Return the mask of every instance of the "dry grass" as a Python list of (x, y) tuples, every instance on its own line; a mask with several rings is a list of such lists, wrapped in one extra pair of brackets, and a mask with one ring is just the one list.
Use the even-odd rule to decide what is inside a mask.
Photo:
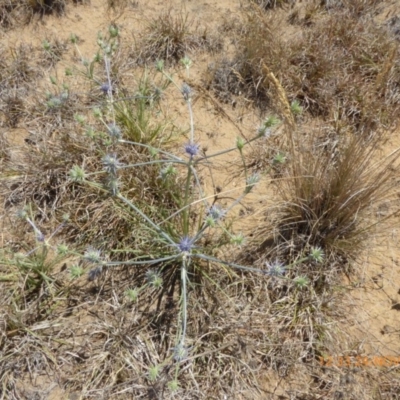
[(211, 35), (207, 28), (201, 27), (199, 23), (187, 13), (182, 12), (174, 13), (171, 9), (156, 18), (149, 20), (142, 36), (136, 46), (135, 51), (139, 53), (137, 59), (139, 63), (144, 63), (153, 62), (157, 60), (163, 60), (167, 62), (174, 63), (198, 49), (216, 50), (221, 48), (221, 42), (215, 37)]
[[(257, 105), (267, 106), (281, 117), (282, 127), (250, 160), (261, 172), (268, 166), (275, 168), (270, 184), (281, 203), (260, 216), (258, 226), (250, 228), (254, 242), (246, 245), (239, 256), (230, 248), (226, 234), (206, 237), (204, 246), (227, 260), (262, 268), (277, 258), (289, 265), (284, 279), (237, 272), (201, 260), (190, 271), (188, 339), (189, 354), (179, 366), (179, 389), (174, 392), (169, 386), (178, 371), (170, 360), (179, 330), (180, 295), (179, 267), (175, 260), (154, 265), (162, 274), (164, 285), (159, 288), (149, 286), (135, 299), (131, 291), (148, 283), (147, 266), (105, 268), (94, 280), (83, 276), (71, 280), (73, 273), (88, 266), (78, 257), (90, 244), (114, 261), (141, 255), (143, 261), (162, 257), (164, 248), (139, 217), (110, 196), (105, 178), (99, 172), (104, 154), (115, 153), (123, 164), (145, 163), (164, 157), (138, 145), (130, 146), (110, 141), (107, 127), (113, 114), (126, 139), (166, 150), (177, 149), (180, 130), (170, 121), (162, 105), (175, 100), (174, 87), (147, 68), (131, 69), (162, 58), (172, 64), (197, 49), (218, 49), (212, 33), (198, 27), (189, 14), (168, 12), (150, 20), (136, 46), (141, 55), (132, 57), (127, 44), (121, 40), (110, 68), (114, 108), (100, 86), (109, 80), (101, 59), (74, 66), (62, 82), (43, 81), (43, 62), (51, 75), (74, 47), (59, 40), (37, 49), (24, 45), (3, 51), (0, 63), (1, 92), (0, 181), (4, 229), (0, 259), (0, 399), (46, 398), (55, 384), (70, 398), (155, 399), (253, 398), (334, 399), (397, 399), (400, 384), (397, 370), (339, 370), (321, 366), (320, 357), (352, 350), (352, 343), (343, 341), (335, 323), (343, 318), (342, 294), (350, 289), (341, 279), (361, 252), (377, 220), (374, 212), (380, 204), (396, 195), (397, 152), (385, 157), (380, 154), (387, 129), (397, 122), (399, 79), (398, 44), (370, 20), (362, 19), (376, 10), (376, 0), (349, 2), (319, 2), (305, 24), (295, 25), (303, 33), (283, 43), (274, 12), (287, 1), (263, 1), (264, 8), (247, 9), (236, 59), (214, 70), (214, 89), (230, 102), (229, 91), (238, 97), (244, 89)], [(168, 217), (182, 205), (183, 178), (179, 173), (168, 180), (160, 179), (159, 164), (119, 170), (120, 191), (176, 239), (183, 221)], [(28, 205), (31, 217), (48, 238), (68, 212), (69, 220), (48, 243), (35, 242), (30, 225), (15, 218), (15, 212)], [(91, 178), (92, 187), (70, 182), (70, 169), (78, 164)], [(12, 144), (7, 138), (16, 127), (31, 130), (23, 145)], [(322, 265), (308, 256), (312, 247), (320, 247), (326, 255)], [(52, 10), (63, 14), (65, 2), (44, 4), (41, 12)], [(193, 206), (190, 220), (194, 227), (204, 215)], [(290, 101), (299, 99), (304, 113), (294, 116)], [(0, 22), (10, 30), (13, 26), (6, 13), (0, 14)], [(127, 2), (108, 2), (110, 8), (123, 9)], [(69, 245), (69, 255), (60, 252), (60, 243)], [(287, 158), (284, 164), (272, 159), (280, 153)], [(207, 179), (209, 169), (203, 168), (200, 179)]]
[[(284, 24), (274, 15), (263, 12), (260, 8), (252, 7), (244, 12), (244, 25), (239, 43), (238, 54), (232, 66), (242, 90), (247, 90), (248, 96), (263, 107), (272, 105), (274, 101), (269, 82), (264, 80), (262, 65), (264, 61), (282, 83), (291, 101), (295, 99), (299, 100), (306, 111), (314, 117), (320, 117), (333, 122), (338, 130), (350, 125), (360, 132), (365, 131), (367, 135), (381, 124), (388, 126), (395, 120), (398, 113), (398, 75), (399, 67), (398, 44), (385, 27), (380, 27), (366, 16), (358, 17), (359, 11), (349, 14), (347, 9), (335, 8), (328, 14), (324, 14), (320, 7), (316, 7), (312, 20), (312, 28), (300, 31), (287, 43), (282, 38), (286, 33), (279, 30)], [(237, 91), (233, 84), (233, 90)]]

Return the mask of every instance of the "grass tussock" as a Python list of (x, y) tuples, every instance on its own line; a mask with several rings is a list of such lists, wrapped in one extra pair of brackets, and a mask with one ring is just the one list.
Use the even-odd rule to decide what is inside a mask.
[(139, 53), (137, 58), (139, 63), (153, 62), (157, 60), (164, 60), (173, 64), (198, 49), (215, 50), (221, 47), (221, 43), (210, 33), (208, 29), (200, 26), (189, 14), (182, 12), (174, 13), (171, 9), (153, 19), (149, 20), (142, 36), (138, 42), (135, 50)]
[(263, 9), (268, 10), (270, 10), (278, 7), (282, 7), (289, 4), (289, 5), (294, 3), (293, 0), (250, 0), (250, 2), (259, 6)]
[(61, 15), (65, 12), (66, 2), (65, 0), (28, 0), (28, 4), (34, 12), (35, 12), (43, 14), (49, 14), (54, 13), (60, 15)]
[(239, 40), (238, 54), (233, 63), (233, 70), (228, 72), (237, 85), (231, 84), (233, 91), (238, 86), (253, 99), (264, 107), (273, 103), (273, 92), (268, 81), (264, 80), (262, 65), (264, 61), (281, 82), (291, 100), (298, 100), (308, 113), (315, 117), (321, 117), (336, 124), (338, 129), (349, 124), (359, 131), (371, 132), (380, 124), (390, 125), (398, 116), (399, 66), (398, 44), (385, 27), (378, 26), (371, 18), (361, 17), (338, 8), (327, 14), (320, 10), (314, 13), (312, 28), (293, 35), (291, 41), (279, 27), (280, 23), (275, 15), (267, 14), (255, 6), (245, 11), (243, 32)]

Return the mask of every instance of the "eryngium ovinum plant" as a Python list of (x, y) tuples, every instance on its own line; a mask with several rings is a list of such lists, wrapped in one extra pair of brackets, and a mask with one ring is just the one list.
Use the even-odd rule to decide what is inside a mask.
[[(143, 285), (129, 289), (127, 295), (135, 301), (145, 290), (159, 289), (166, 285), (175, 285), (179, 281), (179, 310), (175, 345), (172, 349), (169, 357), (160, 365), (149, 366), (149, 379), (154, 381), (163, 367), (169, 363), (175, 364), (174, 378), (169, 385), (172, 391), (177, 389), (180, 366), (189, 359), (192, 348), (188, 345), (188, 298), (190, 294), (194, 277), (203, 276), (210, 280), (204, 265), (212, 265), (226, 272), (232, 269), (269, 276), (275, 279), (290, 279), (284, 274), (296, 265), (310, 259), (320, 263), (324, 255), (320, 248), (315, 248), (291, 265), (285, 265), (278, 260), (265, 264), (264, 268), (241, 265), (214, 256), (216, 247), (221, 245), (210, 246), (205, 237), (215, 237), (208, 234), (213, 230), (220, 230), (228, 240), (222, 243), (241, 246), (245, 239), (242, 234), (231, 231), (230, 225), (225, 223), (231, 210), (241, 202), (253, 189), (260, 179), (258, 174), (249, 175), (246, 166), (243, 149), (252, 142), (262, 138), (268, 138), (277, 122), (275, 117), (268, 118), (257, 131), (253, 138), (246, 140), (238, 138), (234, 147), (208, 155), (201, 154), (199, 143), (195, 139), (194, 118), (192, 106), (193, 90), (185, 83), (180, 87), (165, 70), (163, 61), (156, 62), (156, 70), (177, 87), (187, 105), (189, 118), (189, 136), (186, 142), (176, 154), (162, 148), (156, 148), (147, 144), (124, 139), (123, 129), (116, 124), (114, 108), (118, 99), (114, 99), (110, 71), (111, 57), (105, 53), (104, 59), (107, 76), (108, 115), (101, 118), (109, 135), (109, 147), (113, 152), (105, 153), (102, 159), (102, 170), (95, 173), (88, 173), (80, 166), (74, 166), (70, 172), (70, 179), (76, 183), (86, 184), (100, 191), (107, 193), (130, 213), (136, 216), (140, 230), (151, 236), (156, 249), (155, 254), (150, 254), (135, 248), (131, 259), (123, 261), (114, 261), (97, 247), (91, 245), (82, 256), (83, 264), (87, 266), (88, 279), (92, 281), (100, 277), (106, 268), (120, 266), (131, 266), (141, 272), (145, 267)], [(241, 194), (224, 208), (217, 202), (210, 202), (203, 189), (199, 173), (199, 167), (206, 162), (210, 169), (213, 159), (233, 151), (238, 151), (244, 166), (245, 178)], [(125, 191), (119, 178), (122, 170), (131, 169), (133, 176), (136, 169), (159, 165), (159, 178), (166, 183), (165, 190), (173, 190), (172, 197), (176, 199), (177, 209), (172, 211), (168, 218), (157, 220), (157, 212), (150, 215), (143, 203), (131, 200), (130, 191)], [(148, 150), (148, 160), (127, 165), (119, 160), (118, 149), (120, 145), (132, 147), (132, 151), (139, 149), (142, 155), (144, 149)], [(184, 185), (168, 185), (169, 180), (179, 174)], [(294, 283), (300, 287), (309, 284), (305, 277), (297, 276)], [(103, 184), (92, 179), (100, 173), (104, 174)], [(190, 65), (187, 58), (182, 61), (187, 70)]]

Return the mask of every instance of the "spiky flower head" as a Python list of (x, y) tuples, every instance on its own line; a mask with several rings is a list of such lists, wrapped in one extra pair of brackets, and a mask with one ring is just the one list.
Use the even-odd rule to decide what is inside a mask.
[(276, 261), (272, 263), (266, 262), (266, 269), (265, 271), (266, 275), (273, 277), (281, 277), (283, 276), (285, 272), (285, 268), (283, 264), (277, 260)]
[(207, 213), (207, 216), (206, 220), (208, 225), (213, 226), (214, 226), (215, 222), (224, 218), (226, 214), (226, 211), (220, 206), (216, 204), (213, 204), (209, 209)]
[(272, 130), (271, 129), (266, 127), (263, 125), (261, 125), (257, 130), (257, 137), (263, 137), (267, 139), (271, 136), (272, 132)]
[(173, 357), (176, 362), (181, 362), (187, 359), (189, 351), (190, 350), (181, 343), (180, 342), (177, 346), (172, 349), (173, 353)]
[(318, 247), (312, 247), (310, 252), (309, 257), (310, 259), (319, 263), (321, 263), (325, 260), (324, 259), (325, 256), (323, 251), (322, 248)]
[(158, 365), (156, 365), (149, 368), (149, 380), (151, 381), (155, 381), (157, 378), (159, 374), (160, 368)]
[(185, 83), (183, 83), (181, 91), (183, 96), (186, 101), (190, 101), (192, 97), (192, 90), (190, 86)]
[(258, 129), (257, 132), (257, 136), (260, 137), (268, 138), (271, 136), (272, 132), (271, 128), (272, 128), (279, 124), (281, 122), (280, 121), (277, 117), (273, 116), (269, 116), (261, 125)]
[(260, 178), (260, 176), (256, 173), (247, 178), (246, 181), (245, 194), (246, 194), (250, 193), (254, 186), (259, 182)]
[(108, 124), (108, 132), (111, 137), (118, 140), (119, 139), (121, 138), (121, 130), (116, 124), (112, 123)]
[(80, 125), (84, 125), (86, 119), (84, 115), (80, 114), (76, 114), (75, 113), (74, 118)]
[(309, 284), (309, 279), (305, 276), (298, 276), (296, 277), (295, 277), (293, 281), (294, 281), (295, 285), (300, 289), (302, 289), (308, 286)]
[(185, 237), (182, 237), (177, 245), (176, 245), (180, 252), (185, 253), (190, 253), (193, 247), (193, 239), (187, 236), (183, 236)]
[(169, 382), (168, 381), (168, 386), (171, 391), (173, 392), (178, 390), (179, 386), (179, 382), (175, 379), (173, 380)]
[(155, 67), (157, 71), (162, 72), (164, 69), (164, 60), (157, 60), (155, 66)]
[(243, 234), (241, 233), (234, 235), (231, 236), (230, 241), (231, 243), (240, 247), (240, 246), (244, 245), (244, 244), (246, 240)]
[(83, 275), (85, 271), (84, 270), (81, 266), (77, 265), (73, 265), (72, 267), (71, 265), (70, 272), (71, 278), (74, 279), (78, 278)]
[(139, 290), (138, 288), (131, 288), (126, 291), (125, 294), (131, 301), (137, 301), (138, 296), (140, 291)]
[(20, 209), (22, 210), (18, 210), (16, 213), (17, 218), (19, 218), (25, 220), (28, 218), (28, 214), (26, 210), (24, 209)]
[(106, 172), (114, 176), (118, 175), (117, 174), (117, 170), (121, 167), (121, 163), (118, 160), (115, 154), (106, 154), (102, 159), (102, 163)]
[(165, 180), (167, 177), (172, 176), (177, 174), (177, 171), (173, 164), (168, 164), (163, 168), (161, 169), (159, 177), (161, 178), (159, 179)]
[(286, 161), (286, 157), (284, 153), (280, 152), (278, 152), (274, 157), (272, 161), (273, 165), (275, 165), (275, 166), (284, 164)]
[(191, 143), (191, 142), (185, 145), (185, 152), (191, 157), (193, 157), (197, 155), (199, 151), (199, 145), (195, 143)]
[(61, 107), (63, 103), (62, 99), (58, 97), (55, 96), (51, 98), (47, 101), (47, 107), (50, 109), (56, 109)]
[(35, 229), (36, 240), (41, 243), (45, 242), (45, 236), (39, 229)]
[(300, 102), (298, 100), (294, 100), (291, 104), (290, 108), (291, 108), (292, 113), (295, 115), (300, 115), (303, 111), (303, 107), (301, 107)]
[(69, 174), (70, 179), (74, 182), (83, 182), (85, 179), (85, 174), (86, 176), (84, 169), (76, 165), (70, 169)]
[(154, 286), (152, 287), (158, 288), (162, 287), (163, 280), (159, 272), (154, 269), (150, 269), (148, 270), (147, 270), (145, 275), (149, 285)]
[(100, 86), (100, 90), (106, 95), (110, 95), (112, 92), (112, 86), (108, 83), (104, 83)]
[(65, 256), (68, 252), (69, 249), (67, 245), (65, 244), (61, 244), (57, 246), (57, 253), (60, 255)]
[(101, 254), (100, 250), (94, 248), (90, 246), (89, 246), (85, 252), (83, 256), (83, 259), (88, 262), (94, 264), (99, 264), (102, 262), (101, 258)]
[(192, 65), (192, 60), (188, 57), (186, 56), (180, 60), (181, 64), (187, 69)]

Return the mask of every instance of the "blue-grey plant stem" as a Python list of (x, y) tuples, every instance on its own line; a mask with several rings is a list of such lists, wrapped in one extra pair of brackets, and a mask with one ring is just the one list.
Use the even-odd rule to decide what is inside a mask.
[(239, 204), (246, 195), (247, 193), (245, 192), (243, 193), (228, 207), (225, 212), (226, 212), (226, 214), (231, 210), (238, 204)]
[(225, 261), (200, 253), (194, 253), (193, 255), (192, 253), (192, 257), (196, 257), (202, 259), (213, 262), (226, 265), (232, 268), (240, 269), (246, 271), (259, 273), (263, 274), (264, 272), (263, 270), (255, 268), (249, 267), (247, 267), (233, 263), (232, 263)]
[(188, 106), (190, 118), (190, 143), (194, 143), (194, 123), (192, 105), (190, 97), (186, 102)]
[(179, 345), (180, 344), (183, 346), (186, 335), (187, 323), (187, 288), (186, 284), (187, 276), (187, 265), (188, 257), (185, 255), (182, 259), (181, 273), (182, 291), (182, 330), (181, 337), (179, 341)]
[(189, 218), (190, 204), (188, 204), (189, 193), (190, 189), (190, 184), (192, 168), (193, 157), (191, 156), (188, 163), (187, 162), (188, 168), (186, 183), (185, 187), (184, 206), (188, 205), (188, 207), (183, 210), (183, 231), (184, 235), (188, 235), (189, 231)]
[(37, 227), (33, 221), (28, 217), (26, 219), (27, 221), (32, 227), (34, 231), (37, 236), (41, 236), (43, 235), (39, 228), (37, 228)]
[(129, 200), (119, 193), (115, 196), (124, 202), (128, 205), (145, 220), (149, 223), (149, 225), (153, 227), (157, 233), (164, 237), (167, 241), (173, 245), (175, 245), (175, 242), (170, 238), (168, 234), (167, 234), (156, 224), (149, 218), (137, 207), (131, 202)]
[(135, 164), (123, 165), (118, 168), (120, 169), (124, 169), (132, 167), (136, 167), (141, 166), (154, 164), (165, 163), (169, 163), (174, 162), (172, 163), (187, 165), (187, 162), (182, 160), (183, 161), (173, 160), (167, 160), (161, 159), (163, 160), (155, 160), (147, 162), (139, 163)]
[(110, 100), (111, 107), (113, 118), (114, 123), (115, 121), (114, 107), (112, 106), (114, 102), (113, 99), (113, 93), (111, 80), (110, 73), (110, 61), (106, 55), (104, 55), (105, 66), (107, 77), (107, 79), (110, 90), (108, 90), (107, 94)]
[[(196, 164), (203, 160), (208, 159), (222, 155), (233, 151), (238, 150), (237, 146), (217, 152), (212, 154), (197, 158), (195, 161), (195, 165)], [(258, 139), (259, 139), (259, 137), (255, 137), (245, 142), (244, 146), (245, 145), (249, 144), (252, 142)]]
[[(123, 143), (135, 145), (137, 146), (146, 148), (150, 150), (154, 148), (152, 146), (141, 143), (120, 139), (118, 140), (119, 143)], [(187, 162), (171, 153), (158, 149), (157, 148), (158, 153), (166, 155), (172, 158), (172, 160), (185, 163), (186, 165), (187, 163)]]
[(161, 262), (169, 261), (177, 258), (180, 255), (172, 255), (174, 256), (169, 256), (153, 260), (139, 261), (134, 261), (130, 260), (117, 262), (107, 262), (101, 264), (104, 266), (109, 266), (130, 265), (150, 265), (157, 264)]
[(247, 172), (247, 168), (246, 163), (244, 157), (242, 148), (239, 148), (239, 150), (243, 166), (244, 169), (245, 179), (247, 182), (247, 176), (248, 178)]

